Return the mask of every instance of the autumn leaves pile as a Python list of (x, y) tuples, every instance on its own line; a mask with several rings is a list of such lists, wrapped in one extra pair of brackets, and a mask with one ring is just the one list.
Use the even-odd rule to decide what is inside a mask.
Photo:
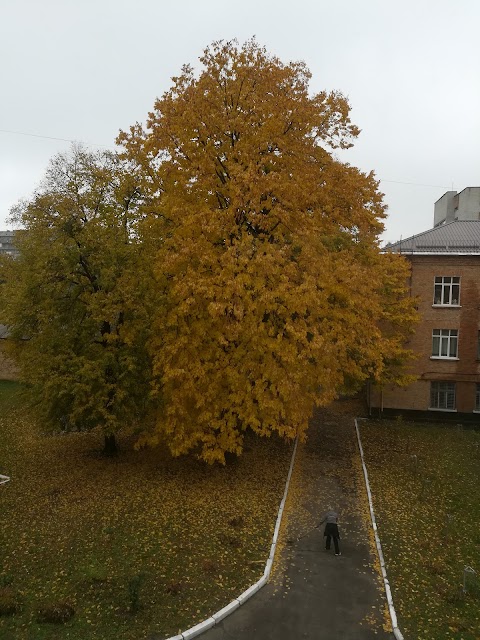
[(112, 449), (116, 433), (127, 428), (137, 435), (139, 444), (166, 443), (174, 455), (191, 452), (208, 462), (224, 462), (225, 453), (241, 454), (246, 429), (267, 436), (275, 432), (289, 438), (304, 433), (314, 405), (326, 404), (339, 393), (356, 389), (367, 380), (405, 382), (404, 366), (409, 356), (402, 346), (415, 318), (413, 302), (405, 296), (408, 269), (401, 257), (379, 252), (379, 241), (385, 210), (376, 180), (334, 157), (335, 149), (347, 149), (360, 131), (349, 120), (349, 104), (339, 93), (309, 93), (310, 74), (304, 63), (283, 63), (253, 41), (243, 44), (216, 42), (204, 52), (198, 74), (186, 65), (167, 92), (156, 101), (145, 127), (137, 124), (118, 136), (119, 152), (92, 153), (80, 148), (53, 160), (43, 184), (31, 200), (19, 204), (13, 213), (22, 230), (15, 236), (21, 257), (1, 263), (0, 321), (10, 327), (10, 346), (45, 425), (62, 431), (100, 429)]

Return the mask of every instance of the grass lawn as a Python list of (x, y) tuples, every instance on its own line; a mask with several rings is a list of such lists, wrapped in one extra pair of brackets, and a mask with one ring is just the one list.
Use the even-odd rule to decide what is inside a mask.
[[(478, 640), (480, 636), (480, 433), (451, 425), (421, 424), (384, 420), (360, 422), (360, 426), (378, 526), (400, 628), (407, 640)], [(478, 574), (467, 581), (467, 594), (463, 593), (463, 573), (466, 566), (473, 568)]]
[[(194, 625), (227, 604), (263, 574), (293, 447), (277, 439), (248, 439), (244, 456), (226, 467), (209, 467), (190, 458), (173, 459), (162, 449), (134, 451), (130, 440), (120, 438), (121, 453), (114, 460), (101, 457), (102, 438), (98, 433), (42, 436), (24, 409), (15, 383), (0, 382), (0, 473), (11, 476), (11, 481), (0, 487), (0, 640), (52, 640), (75, 639), (158, 640)], [(52, 616), (49, 606), (66, 603), (76, 614), (62, 625), (43, 621)]]

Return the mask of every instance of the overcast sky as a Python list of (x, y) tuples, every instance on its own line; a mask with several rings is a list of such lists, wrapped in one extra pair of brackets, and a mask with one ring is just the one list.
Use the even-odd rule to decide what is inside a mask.
[(311, 90), (339, 90), (350, 99), (353, 121), (363, 130), (356, 145), (341, 158), (365, 171), (375, 170), (389, 208), (384, 241), (392, 241), (424, 231), (433, 225), (433, 203), (447, 190), (480, 185), (480, 1), (472, 0), (235, 0), (0, 0), (0, 228), (10, 228), (7, 219), (10, 208), (20, 199), (29, 197), (40, 181), (51, 157), (69, 148), (69, 139), (112, 148), (118, 131), (138, 121), (143, 122), (156, 97), (162, 94), (185, 62), (195, 64), (203, 49), (214, 40), (237, 38), (241, 43), (255, 35), (258, 42), (284, 61), (304, 60), (312, 72)]

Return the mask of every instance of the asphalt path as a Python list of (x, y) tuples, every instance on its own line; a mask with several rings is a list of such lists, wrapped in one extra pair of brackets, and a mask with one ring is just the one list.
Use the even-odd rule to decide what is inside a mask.
[[(371, 535), (367, 500), (360, 468), (353, 419), (358, 407), (348, 401), (339, 401), (327, 410), (318, 411), (310, 423), (307, 442), (299, 446), (280, 538), (279, 550), (270, 582), (231, 615), (201, 636), (202, 640), (281, 640), (304, 639), (327, 640), (366, 640), (393, 639), (393, 634), (389, 631), (385, 614), (386, 601)], [(340, 514), (341, 556), (325, 550), (323, 527), (315, 528), (322, 515), (331, 506)]]

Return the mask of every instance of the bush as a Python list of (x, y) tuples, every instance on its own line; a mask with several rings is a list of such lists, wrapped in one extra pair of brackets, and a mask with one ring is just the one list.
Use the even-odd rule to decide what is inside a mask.
[(20, 605), (16, 595), (12, 589), (8, 587), (0, 587), (0, 617), (4, 616), (8, 616), (12, 615), (16, 613), (20, 610)]
[(46, 605), (38, 610), (37, 618), (39, 622), (57, 624), (63, 624), (69, 621), (74, 616), (75, 612), (73, 606), (66, 602), (59, 602)]
[(108, 577), (108, 573), (106, 567), (101, 564), (96, 562), (92, 562), (79, 568), (79, 573), (84, 580), (88, 582), (94, 583), (98, 583), (105, 582)]
[(13, 576), (9, 574), (3, 574), (1, 575), (0, 576), (0, 588), (10, 586), (13, 582)]
[(171, 581), (166, 587), (166, 593), (172, 594), (173, 595), (177, 595), (183, 590), (184, 586), (181, 582)]
[(228, 535), (222, 532), (218, 533), (218, 538), (221, 543), (226, 546), (229, 546), (233, 548), (237, 548), (241, 546), (242, 544), (241, 539), (236, 535)]
[(138, 574), (129, 580), (128, 587), (129, 604), (129, 608), (131, 613), (137, 613), (140, 607), (140, 589), (144, 579), (144, 574)]
[(236, 516), (232, 518), (231, 518), (228, 523), (231, 527), (236, 528), (240, 528), (244, 526), (244, 520), (243, 516)]
[(202, 568), (204, 572), (209, 573), (216, 573), (218, 570), (218, 564), (213, 560), (209, 558), (207, 558), (202, 561)]

